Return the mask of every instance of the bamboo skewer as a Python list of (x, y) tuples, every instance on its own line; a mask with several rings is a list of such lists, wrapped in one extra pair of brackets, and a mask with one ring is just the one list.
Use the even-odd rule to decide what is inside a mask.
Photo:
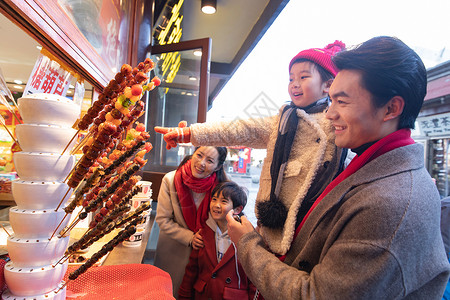
[(51, 266), (54, 268), (68, 256), (65, 255), (61, 257), (59, 261), (58, 259), (58, 263), (57, 261), (54, 265)]
[(55, 293), (57, 293), (61, 290), (65, 288), (69, 282), (69, 279), (66, 283), (65, 281), (65, 284), (58, 289)]
[[(68, 228), (71, 229), (70, 227), (74, 226), (77, 224), (73, 225), (75, 222), (75, 221), (80, 215), (83, 211), (81, 210), (77, 215), (75, 218), (75, 219), (72, 223)], [(54, 231), (52, 235), (52, 238), (54, 234), (55, 234), (59, 227), (62, 223), (64, 219), (68, 214), (67, 212), (64, 217), (63, 218), (63, 219)], [(62, 236), (68, 231), (66, 230), (63, 235), (62, 233), (61, 236)], [(78, 220), (79, 222), (79, 219)]]
[(11, 236), (2, 223), (0, 223), (0, 225), (2, 228), (6, 233), (9, 237)]
[(78, 219), (71, 224), (70, 227), (68, 227), (65, 231), (61, 233), (61, 237), (62, 237), (69, 231), (73, 229), (73, 227), (74, 227), (82, 220), (78, 218)]
[(71, 171), (66, 177), (63, 181), (64, 182), (66, 182), (73, 173), (79, 164), (81, 160), (82, 159), (78, 160), (74, 167), (73, 167)]
[(61, 258), (58, 262), (51, 266), (54, 268), (59, 264), (59, 263), (64, 264), (70, 257), (71, 256), (73, 255), (71, 254), (67, 255), (65, 255), (62, 257)]
[(92, 131), (90, 131), (77, 146), (74, 147), (74, 149), (72, 149), (71, 154), (73, 154), (77, 152), (82, 146), (84, 146), (88, 140), (92, 135), (93, 134)]
[(6, 123), (3, 117), (3, 116), (0, 115), (0, 121), (2, 125), (8, 133), (14, 142), (20, 146), (18, 142), (11, 132), (10, 131), (6, 125)]
[(49, 239), (50, 240), (51, 240), (57, 231), (59, 227), (60, 227), (64, 220), (67, 216), (68, 214), (66, 213), (61, 221), (55, 229), (54, 231)]
[(63, 155), (69, 146), (72, 142), (77, 136), (80, 131), (80, 129), (77, 130), (77, 131), (68, 143), (62, 152), (61, 155)]
[(12, 108), (7, 99), (6, 96), (13, 102), (14, 106), (14, 107), (18, 108), (18, 106), (9, 90), (8, 91), (8, 95), (6, 95), (0, 94), (0, 102), (8, 109), (18, 122), (20, 124), (22, 124), (23, 123), (21, 119), (20, 120), (15, 112), (15, 109)]
[(55, 208), (55, 212), (57, 211), (62, 204), (68, 193), (69, 193), (71, 189), (69, 186), (69, 188), (60, 201), (56, 209)]

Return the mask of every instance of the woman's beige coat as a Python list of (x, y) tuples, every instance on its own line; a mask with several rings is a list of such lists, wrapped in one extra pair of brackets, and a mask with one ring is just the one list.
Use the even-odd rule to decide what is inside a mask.
[(169, 273), (172, 279), (174, 295), (178, 295), (178, 289), (182, 281), (191, 250), (189, 244), (193, 237), (194, 232), (189, 229), (184, 219), (175, 187), (174, 182), (175, 170), (166, 174), (162, 181), (158, 197), (157, 211), (155, 219), (160, 229), (156, 251), (154, 265)]

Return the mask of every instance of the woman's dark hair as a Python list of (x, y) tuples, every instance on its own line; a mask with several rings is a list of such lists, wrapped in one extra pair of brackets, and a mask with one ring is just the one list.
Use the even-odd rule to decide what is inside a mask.
[(214, 187), (212, 191), (211, 196), (218, 195), (222, 192), (222, 196), (226, 198), (231, 200), (233, 204), (233, 208), (235, 208), (241, 206), (244, 208), (247, 203), (247, 193), (245, 189), (234, 182), (232, 181), (225, 181), (223, 182), (218, 184)]
[(405, 105), (399, 121), (399, 129), (406, 128), (414, 128), (414, 124), (423, 103), (426, 94), (427, 82), (427, 75), (425, 67), (419, 56), (410, 48), (400, 40), (394, 37), (380, 36), (371, 39), (361, 44), (354, 49), (340, 52), (335, 55), (332, 60), (340, 70), (356, 70), (360, 72), (362, 80), (361, 84), (365, 89), (371, 93), (374, 106), (379, 108), (382, 107), (395, 96), (400, 96), (405, 100)]
[[(213, 147), (217, 150), (218, 154), (218, 168), (215, 172), (219, 183), (228, 180), (228, 178), (224, 170), (223, 165), (226, 159), (227, 155), (227, 148), (225, 147)], [(177, 170), (193, 157), (191, 156), (193, 155), (187, 155), (189, 156), (185, 156), (177, 168)], [(199, 148), (201, 147), (196, 147), (194, 151), (194, 154)]]
[(296, 60), (291, 64), (293, 65), (297, 63), (305, 62), (309, 62), (310, 63), (315, 67), (319, 74), (323, 83), (327, 82), (329, 80), (333, 80), (335, 77), (328, 71), (324, 68), (318, 64), (310, 60), (303, 58), (301, 58)]

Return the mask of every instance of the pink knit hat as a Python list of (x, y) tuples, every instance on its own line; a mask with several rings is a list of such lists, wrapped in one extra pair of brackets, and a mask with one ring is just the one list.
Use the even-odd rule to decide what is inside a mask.
[(298, 53), (291, 61), (289, 65), (289, 72), (292, 66), (295, 62), (297, 60), (301, 59), (305, 59), (313, 62), (319, 65), (329, 72), (335, 77), (338, 72), (338, 70), (330, 58), (337, 53), (345, 49), (345, 44), (341, 41), (336, 40), (334, 43), (327, 45), (324, 49), (319, 48), (315, 48), (304, 50)]

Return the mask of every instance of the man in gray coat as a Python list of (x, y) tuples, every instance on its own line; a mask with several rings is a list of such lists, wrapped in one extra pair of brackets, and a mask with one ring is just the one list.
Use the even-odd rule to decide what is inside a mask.
[(229, 235), (238, 248), (238, 258), (248, 276), (266, 300), (273, 299), (441, 299), (450, 274), (450, 270), (440, 232), (440, 198), (434, 183), (424, 167), (423, 147), (412, 140), (410, 134), (426, 93), (426, 70), (419, 56), (400, 40), (390, 37), (376, 37), (351, 50), (341, 52), (332, 59), (340, 70), (330, 89), (331, 104), (326, 115), (335, 129), (335, 144), (339, 147), (348, 148), (357, 154), (348, 167), (327, 186), (298, 226), (290, 249), (283, 257), (276, 256), (268, 250), (262, 238), (246, 218), (242, 216), (241, 223), (234, 221), (231, 215), (227, 216)]

